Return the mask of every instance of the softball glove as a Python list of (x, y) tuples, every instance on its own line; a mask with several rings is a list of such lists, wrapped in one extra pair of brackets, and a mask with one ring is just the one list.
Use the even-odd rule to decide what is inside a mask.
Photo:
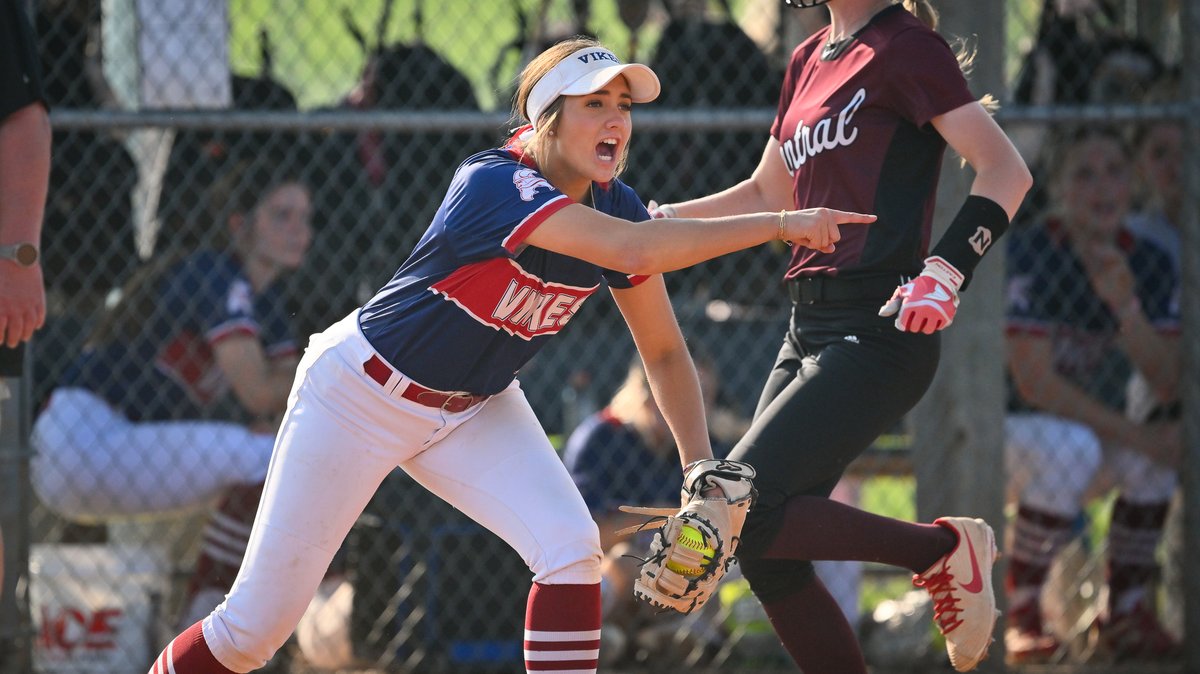
[[(623, 512), (652, 516), (648, 522), (621, 530), (618, 534), (628, 534), (659, 525), (650, 547), (649, 556), (642, 561), (640, 573), (634, 588), (635, 595), (653, 605), (687, 614), (700, 607), (708, 600), (732, 563), (748, 511), (757, 494), (751, 482), (756, 473), (751, 466), (742, 462), (725, 460), (703, 460), (692, 465), (685, 475), (681, 497), (684, 506), (680, 509), (621, 506)], [(718, 487), (707, 495), (702, 492)]]

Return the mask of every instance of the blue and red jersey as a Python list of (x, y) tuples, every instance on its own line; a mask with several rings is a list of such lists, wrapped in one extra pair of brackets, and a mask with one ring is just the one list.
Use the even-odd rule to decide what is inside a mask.
[(213, 346), (234, 335), (245, 335), (257, 338), (270, 358), (296, 355), (298, 348), (282, 295), (274, 286), (256, 294), (238, 259), (227, 253), (203, 251), (182, 260), (159, 278), (149, 305), (154, 309), (128, 342), (118, 340), (85, 349), (66, 373), (60, 385), (87, 389), (96, 393), (133, 420), (154, 421), (236, 416), (228, 401), (229, 381), (214, 361)]
[[(459, 166), (443, 201), (423, 237), (390, 281), (364, 306), (360, 314), (361, 331), (379, 354), (400, 372), (427, 388), (485, 395), (500, 393), (552, 335), (563, 329), (585, 300), (604, 284), (614, 288), (630, 288), (645, 278), (601, 268), (586, 261), (524, 244), (527, 236), (551, 215), (574, 201), (551, 185), (535, 167), (510, 146), (474, 154)], [(594, 209), (625, 220), (642, 221), (650, 217), (635, 192), (618, 180), (591, 188)]]
[[(588, 417), (570, 434), (563, 455), (563, 461), (589, 508), (594, 514), (608, 514), (616, 511), (620, 505), (671, 506), (679, 503), (681, 473), (679, 457), (674, 445), (664, 451), (651, 448), (635, 428), (615, 417), (607, 408)], [(728, 452), (729, 448), (712, 439), (713, 456), (722, 459)]]
[(824, 50), (830, 27), (818, 31), (794, 50), (788, 67), (771, 135), (781, 144), (781, 157), (794, 182), (794, 198), (798, 209), (819, 206), (878, 215), (875, 223), (843, 225), (837, 249), (830, 254), (795, 245), (786, 277), (821, 275), (839, 276), (914, 275), (920, 271), (928, 251), (937, 184), (946, 143), (929, 121), (975, 100), (947, 42), (898, 4), (882, 10), (839, 49)]
[[(1121, 408), (1130, 366), (1117, 344), (1119, 324), (1111, 310), (1092, 288), (1080, 256), (1063, 227), (1057, 220), (1052, 219), (1040, 225), (1009, 232), (1007, 264), (1007, 332), (1011, 335), (1033, 335), (1051, 339), (1054, 371), (1115, 410)], [(1119, 248), (1124, 252), (1135, 282), (1135, 292), (1146, 317), (1157, 330), (1165, 334), (1176, 334), (1180, 329), (1179, 287), (1170, 256), (1151, 242), (1123, 230), (1118, 237)], [(1017, 411), (1026, 407), (1013, 393), (1009, 408)]]

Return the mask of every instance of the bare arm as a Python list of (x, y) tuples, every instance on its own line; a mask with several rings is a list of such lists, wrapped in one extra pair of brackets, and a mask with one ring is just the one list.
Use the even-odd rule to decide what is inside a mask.
[(1000, 205), (1012, 219), (1032, 184), (1032, 177), (1024, 161), (1010, 140), (980, 103), (973, 102), (934, 118), (932, 124), (947, 142), (977, 172), (969, 193), (988, 198)]
[(1160, 400), (1168, 401), (1176, 398), (1179, 373), (1181, 368), (1177, 339), (1162, 334), (1152, 325), (1144, 312), (1135, 292), (1136, 282), (1126, 256), (1112, 243), (1091, 242), (1081, 246), (1082, 260), (1091, 285), (1119, 321), (1118, 345), (1147, 380)]
[[(39, 244), (46, 198), (50, 158), (51, 131), (47, 111), (41, 103), (35, 103), (24, 107), (5, 118), (0, 126), (0, 245), (23, 243)], [(22, 267), (10, 260), (0, 260), (0, 341), (12, 347), (30, 338), (35, 330), (43, 325), (45, 317), (45, 298), (41, 266)]]
[(1118, 338), (1118, 344), (1151, 385), (1156, 396), (1160, 401), (1167, 402), (1177, 399), (1179, 378), (1182, 367), (1178, 336), (1161, 334), (1152, 326), (1139, 308), (1135, 307), (1120, 314), (1121, 329)]
[(1098, 402), (1071, 382), (1055, 372), (1050, 337), (1020, 335), (1008, 337), (1008, 363), (1017, 391), (1025, 402), (1041, 411), (1080, 422), (1091, 427), (1104, 441), (1125, 447), (1132, 447), (1139, 444), (1140, 427), (1120, 413)]
[(213, 346), (215, 360), (230, 382), (235, 396), (243, 408), (252, 414), (259, 416), (273, 415), (284, 410), (294, 377), (298, 360), (295, 356), (268, 359), (258, 339), (248, 335), (236, 335), (222, 339)]
[(769, 137), (757, 167), (749, 178), (721, 192), (689, 201), (670, 204), (667, 211), (675, 217), (714, 217), (765, 211), (791, 210), (795, 208), (792, 179), (786, 169), (780, 153), (780, 145), (776, 139)]
[(728, 253), (782, 238), (829, 253), (840, 238), (839, 223), (872, 223), (876, 217), (821, 208), (785, 212), (784, 235), (780, 237), (780, 213), (758, 213), (709, 219), (666, 218), (636, 223), (613, 217), (579, 204), (573, 204), (553, 213), (525, 239), (531, 245), (585, 260), (606, 268), (633, 274), (651, 275), (683, 268)]
[(613, 295), (629, 327), (644, 365), (651, 392), (676, 441), (682, 466), (699, 459), (713, 458), (698, 376), (675, 317), (662, 277), (655, 275), (634, 288), (613, 291)]

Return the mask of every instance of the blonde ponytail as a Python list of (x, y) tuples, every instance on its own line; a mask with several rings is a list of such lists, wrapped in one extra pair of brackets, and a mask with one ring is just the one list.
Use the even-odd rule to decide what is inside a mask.
[(908, 11), (914, 15), (931, 29), (936, 30), (938, 25), (939, 15), (936, 9), (932, 6), (928, 0), (903, 0), (903, 5)]
[[(939, 22), (939, 13), (928, 0), (903, 0), (902, 3), (904, 7), (932, 30), (937, 30)], [(964, 74), (969, 76), (976, 54), (975, 48), (967, 44), (965, 40), (958, 38), (953, 41), (956, 57), (959, 65)], [(999, 107), (999, 101), (990, 94), (985, 94), (979, 101), (993, 115)]]

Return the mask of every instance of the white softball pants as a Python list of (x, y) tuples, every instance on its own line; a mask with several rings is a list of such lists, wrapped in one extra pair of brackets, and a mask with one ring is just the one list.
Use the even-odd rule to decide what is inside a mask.
[(1023, 413), (1008, 416), (1005, 421), (1006, 439), (1006, 466), (1011, 484), (1018, 492), (1020, 502), (1044, 511), (1071, 518), (1080, 511), (1086, 490), (1102, 467), (1109, 469), (1125, 497), (1136, 503), (1155, 503), (1169, 500), (1176, 487), (1177, 473), (1131, 450), (1104, 446), (1092, 429), (1078, 422), (1046, 414)]
[(207, 421), (132, 422), (91, 391), (79, 388), (58, 388), (52, 394), (50, 402), (35, 423), (31, 440), (36, 453), (31, 465), (33, 490), (47, 507), (71, 520), (100, 521), (118, 517), (164, 513), (200, 506), (231, 485), (260, 483), (265, 476), (274, 442), (272, 435), (256, 433), (239, 424)]
[(395, 372), (384, 388), (364, 373), (362, 364), (375, 353), (357, 328), (357, 312), (312, 338), (299, 367), (242, 567), (227, 598), (202, 623), (205, 640), (217, 659), (234, 672), (248, 672), (265, 664), (294, 630), (339, 546), (385, 476), (398, 465), (423, 486), (505, 540), (524, 558), (537, 582), (549, 584), (599, 584), (601, 552), (598, 531), (582, 499), (516, 382), (499, 394), (461, 413), (447, 413), (399, 397), (409, 380)]

